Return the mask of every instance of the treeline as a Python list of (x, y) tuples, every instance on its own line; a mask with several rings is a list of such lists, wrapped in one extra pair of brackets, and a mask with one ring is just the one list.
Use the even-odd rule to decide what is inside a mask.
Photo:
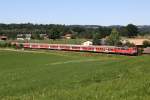
[(0, 48), (9, 48), (22, 49), (23, 47), (23, 45), (22, 44), (18, 44), (4, 41), (0, 41)]
[(72, 34), (72, 37), (70, 38), (82, 38), (91, 39), (95, 37), (95, 35), (99, 38), (103, 38), (110, 35), (113, 28), (116, 28), (118, 32), (119, 32), (121, 36), (132, 37), (139, 35), (141, 35), (150, 34), (150, 32), (148, 31), (143, 30), (140, 26), (140, 28), (132, 24), (130, 24), (126, 26), (109, 26), (107, 27), (103, 26), (85, 25), (65, 25), (47, 24), (46, 25), (40, 24), (34, 24), (28, 23), (26, 24), (0, 24), (0, 35), (5, 35), (9, 38), (11, 39), (15, 39), (17, 36), (17, 34), (32, 34), (32, 38), (35, 39), (39, 37), (38, 35), (41, 34), (47, 34), (50, 39), (58, 39), (67, 34)]

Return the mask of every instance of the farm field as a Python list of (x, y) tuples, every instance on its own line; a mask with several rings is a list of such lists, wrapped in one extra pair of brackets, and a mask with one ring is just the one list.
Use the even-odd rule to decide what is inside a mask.
[(0, 53), (0, 100), (150, 100), (150, 55), (136, 56), (107, 55), (105, 54), (78, 52), (54, 51), (30, 51), (2, 50), (1, 48)]

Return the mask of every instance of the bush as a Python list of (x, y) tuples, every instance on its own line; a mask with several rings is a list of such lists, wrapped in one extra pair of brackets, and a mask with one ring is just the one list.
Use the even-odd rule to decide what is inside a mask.
[(17, 48), (22, 49), (23, 48), (23, 44), (19, 44), (19, 47)]
[(120, 45), (120, 36), (119, 32), (115, 29), (113, 29), (110, 35), (107, 40), (108, 44), (111, 45), (115, 46)]
[(3, 47), (7, 47), (7, 42), (1, 41), (0, 43), (0, 47), (5, 48)]
[(135, 44), (134, 43), (126, 42), (127, 43), (123, 44), (123, 46), (134, 47), (135, 47)]
[(7, 42), (7, 47), (12, 47), (12, 46), (11, 42)]
[(150, 46), (150, 41), (146, 41), (148, 40), (144, 41), (143, 42), (143, 47), (145, 47), (145, 48)]
[(143, 48), (138, 48), (138, 55), (141, 55), (143, 52), (144, 51)]
[(16, 43), (12, 44), (11, 43), (11, 42), (0, 41), (0, 47), (3, 48), (9, 47), (14, 48), (20, 49), (24, 47), (23, 46), (22, 44), (14, 44)]
[(11, 47), (16, 49), (17, 47), (17, 45), (16, 44), (12, 44)]

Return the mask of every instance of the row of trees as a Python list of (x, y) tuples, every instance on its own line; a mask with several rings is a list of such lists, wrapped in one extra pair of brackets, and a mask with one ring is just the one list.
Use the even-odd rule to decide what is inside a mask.
[(12, 45), (10, 42), (0, 41), (0, 47), (11, 47)]
[(150, 47), (150, 41), (144, 41), (143, 43), (143, 47), (146, 47), (144, 48), (149, 47)]
[(137, 26), (130, 24), (126, 26), (112, 26), (106, 27), (100, 26), (84, 25), (86, 26), (74, 25), (56, 25), (52, 24), (48, 25), (39, 25), (33, 24), (27, 23), (29, 24), (0, 24), (0, 35), (5, 35), (9, 38), (15, 39), (18, 33), (19, 34), (33, 34), (33, 35), (35, 39), (39, 37), (38, 36), (37, 34), (46, 34), (50, 37), (49, 38), (55, 39), (60, 38), (60, 37), (65, 35), (66, 34), (72, 34), (73, 37), (71, 38), (82, 38), (91, 39), (96, 37), (101, 38), (105, 38), (105, 37), (110, 35), (113, 28), (117, 28), (116, 29), (119, 33), (121, 36), (125, 36), (130, 37), (136, 36), (141, 33), (140, 32)]
[(23, 45), (21, 44), (14, 44), (16, 43), (12, 44), (11, 42), (1, 41), (0, 42), (0, 48), (8, 48), (6, 47), (10, 48), (21, 49), (23, 48)]
[[(105, 45), (118, 46), (126, 46), (131, 47), (135, 46), (135, 44), (128, 42), (127, 42), (124, 44), (122, 44), (121, 39), (121, 35), (116, 28), (113, 28), (110, 35), (108, 36), (107, 37), (105, 41), (106, 42)], [(99, 45), (103, 42), (100, 42), (98, 35), (99, 34), (96, 34), (93, 39), (93, 44), (95, 45)], [(144, 41), (143, 43), (144, 47), (145, 47), (149, 46), (150, 42), (148, 41)]]

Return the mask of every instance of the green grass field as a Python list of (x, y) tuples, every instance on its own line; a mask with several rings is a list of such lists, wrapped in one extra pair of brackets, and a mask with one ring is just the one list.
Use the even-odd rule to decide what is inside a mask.
[(136, 56), (138, 57), (132, 56), (127, 56), (111, 55), (91, 53), (87, 53), (56, 51), (12, 51), (0, 50), (0, 100), (150, 100), (150, 55)]

